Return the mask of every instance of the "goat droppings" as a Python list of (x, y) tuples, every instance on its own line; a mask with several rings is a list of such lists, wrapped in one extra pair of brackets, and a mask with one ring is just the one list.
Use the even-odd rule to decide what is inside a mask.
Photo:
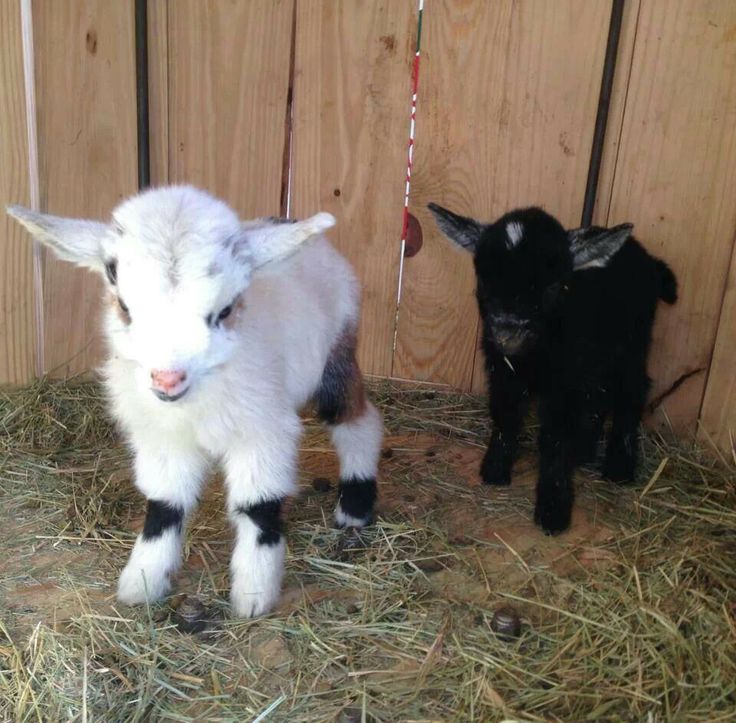
[(516, 610), (508, 605), (495, 610), (490, 625), (492, 630), (500, 639), (510, 640), (518, 638), (521, 632), (521, 620)]

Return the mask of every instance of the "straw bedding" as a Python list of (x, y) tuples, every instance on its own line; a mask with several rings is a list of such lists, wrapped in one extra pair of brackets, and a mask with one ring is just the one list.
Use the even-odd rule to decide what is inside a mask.
[[(533, 423), (527, 431), (526, 450), (510, 489), (480, 488), (476, 476), (487, 425), (482, 398), (381, 382), (371, 387), (387, 425), (378, 525), (360, 533), (331, 529), (336, 461), (324, 433), (311, 420), (303, 442), (301, 494), (289, 507), (286, 589), (279, 609), (269, 618), (250, 621), (229, 619), (227, 565), (231, 539), (223, 512), (222, 486), (215, 478), (188, 534), (185, 565), (171, 601), (139, 610), (116, 605), (115, 582), (142, 522), (143, 502), (131, 485), (129, 459), (107, 418), (97, 384), (42, 381), (0, 394), (0, 717), (14, 721), (99, 720), (454, 721), (614, 719), (683, 720), (732, 720), (736, 699), (736, 495), (733, 464), (651, 434), (645, 439), (641, 485), (619, 489), (584, 471), (578, 475), (578, 497), (573, 527), (565, 535), (547, 539), (531, 523), (534, 484)], [(202, 634), (181, 632), (177, 608), (184, 595), (196, 595), (207, 608), (208, 626)], [(522, 619), (519, 639), (500, 639), (491, 629), (492, 612), (500, 605), (515, 607)]]

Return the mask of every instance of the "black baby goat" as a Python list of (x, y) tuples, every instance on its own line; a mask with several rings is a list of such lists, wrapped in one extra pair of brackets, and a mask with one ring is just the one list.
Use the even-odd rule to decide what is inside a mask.
[(638, 459), (638, 430), (650, 382), (645, 369), (657, 301), (676, 302), (678, 282), (666, 263), (649, 255), (639, 242), (631, 236), (632, 226), (628, 223), (608, 229), (596, 227), (566, 231), (556, 219), (537, 207), (511, 211), (492, 224), (484, 224), (429, 204), (439, 227), (452, 241), (474, 255), (483, 344), (489, 385), (493, 431), (481, 469), (482, 480), (487, 484), (508, 486), (520, 431), (531, 394), (538, 396), (540, 465), (534, 521), (550, 534), (568, 528), (574, 499), (573, 474), (576, 465), (592, 461), (607, 417), (612, 418), (603, 469), (604, 476), (619, 483), (633, 481)]

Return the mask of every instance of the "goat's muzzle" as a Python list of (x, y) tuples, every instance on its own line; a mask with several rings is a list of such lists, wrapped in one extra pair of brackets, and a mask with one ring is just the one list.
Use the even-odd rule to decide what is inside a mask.
[(189, 387), (184, 385), (187, 379), (187, 375), (185, 371), (179, 370), (151, 370), (152, 392), (163, 401), (175, 401), (181, 398), (188, 391)]

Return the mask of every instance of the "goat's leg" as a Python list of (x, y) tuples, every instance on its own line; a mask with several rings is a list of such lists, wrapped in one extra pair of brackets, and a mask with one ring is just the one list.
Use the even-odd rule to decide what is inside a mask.
[(258, 439), (251, 438), (229, 451), (225, 460), (228, 512), (235, 530), (235, 543), (231, 560), (231, 604), (234, 615), (241, 617), (252, 617), (268, 613), (278, 601), (283, 573), (285, 553), (285, 541), (282, 528), (281, 511), (283, 499), (294, 492), (300, 423), (297, 417), (285, 422), (280, 431), (269, 434), (261, 427)]
[(599, 442), (602, 436), (606, 414), (604, 400), (605, 394), (601, 389), (589, 390), (582, 393), (580, 422), (576, 439), (575, 458), (576, 464), (583, 465), (590, 463), (595, 460)]
[(503, 359), (489, 365), (489, 403), (493, 429), (486, 453), (481, 466), (480, 474), (484, 484), (503, 486), (511, 484), (511, 473), (518, 446), (518, 437), (527, 411), (529, 391), (526, 384), (506, 363)]
[(650, 383), (646, 373), (640, 369), (625, 369), (616, 385), (612, 405), (612, 423), (607, 446), (603, 472), (604, 478), (621, 483), (628, 483), (634, 481), (639, 455), (639, 427)]
[(143, 530), (136, 541), (128, 562), (119, 579), (117, 596), (121, 602), (132, 605), (159, 600), (169, 593), (172, 575), (180, 568), (183, 527), (187, 517), (197, 503), (207, 466), (207, 459), (195, 449), (182, 447), (174, 443), (164, 443), (160, 442), (154, 449), (149, 443), (136, 444), (136, 485), (148, 499), (147, 511)]
[(564, 392), (556, 392), (553, 396), (540, 398), (539, 471), (535, 512), (535, 522), (548, 534), (555, 534), (563, 531), (569, 527), (574, 499), (573, 473), (575, 464), (575, 441), (577, 434), (577, 414), (571, 401)]
[(372, 521), (377, 493), (376, 477), (383, 435), (383, 426), (380, 413), (367, 399), (355, 354), (355, 334), (345, 332), (339, 340), (328, 359), (316, 397), (318, 417), (329, 426), (333, 444), (336, 449), (340, 465), (340, 478), (335, 518), (337, 527), (363, 527)]

